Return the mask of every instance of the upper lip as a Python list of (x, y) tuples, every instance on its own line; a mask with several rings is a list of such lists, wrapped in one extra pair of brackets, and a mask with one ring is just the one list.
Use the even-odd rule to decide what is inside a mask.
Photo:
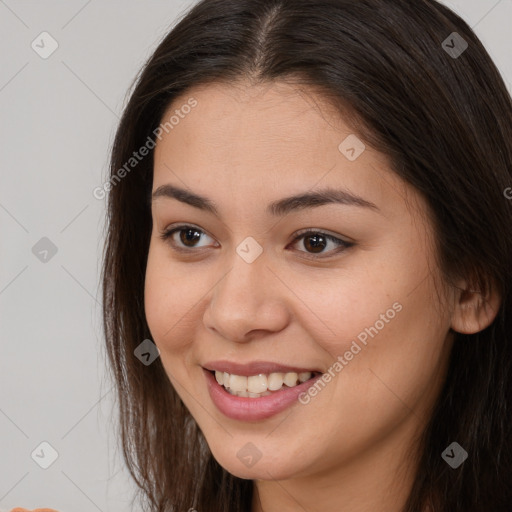
[(266, 361), (254, 361), (247, 363), (239, 363), (222, 360), (206, 362), (203, 366), (203, 368), (210, 371), (218, 371), (241, 376), (250, 376), (259, 374), (282, 373), (287, 373), (291, 372), (298, 373), (308, 372), (317, 373), (321, 373), (320, 370), (297, 366), (284, 365), (279, 363)]

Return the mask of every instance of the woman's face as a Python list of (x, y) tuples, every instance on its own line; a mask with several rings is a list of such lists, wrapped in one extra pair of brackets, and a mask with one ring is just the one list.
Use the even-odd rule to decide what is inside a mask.
[[(148, 255), (145, 289), (145, 311), (149, 327), (168, 377), (203, 432), (215, 458), (228, 471), (244, 479), (281, 480), (327, 472), (337, 474), (364, 463), (391, 471), (395, 460), (408, 453), (415, 435), (424, 425), (442, 383), (452, 339), (448, 336), (453, 308), (439, 278), (432, 245), (432, 232), (423, 199), (392, 172), (385, 157), (363, 144), (324, 101), (313, 93), (303, 94), (283, 82), (263, 86), (215, 84), (193, 89), (173, 102), (162, 121), (175, 117), (155, 147), (153, 191), (161, 191), (152, 201), (153, 231)], [(177, 198), (165, 194), (164, 185), (186, 191)], [(160, 234), (180, 226), (166, 241)], [(321, 192), (327, 200), (307, 197)], [(214, 211), (194, 196), (205, 198)], [(221, 386), (210, 370), (216, 370)]]

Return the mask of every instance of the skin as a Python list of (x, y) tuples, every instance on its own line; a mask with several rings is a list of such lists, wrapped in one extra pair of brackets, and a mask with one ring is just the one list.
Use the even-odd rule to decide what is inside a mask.
[[(192, 96), (199, 104), (156, 144), (154, 159), (153, 191), (163, 184), (172, 184), (210, 198), (219, 206), (221, 218), (171, 198), (158, 198), (152, 202), (153, 229), (146, 272), (145, 307), (147, 320), (167, 375), (201, 429), (216, 460), (231, 474), (256, 482), (252, 512), (293, 511), (398, 512), (406, 500), (414, 474), (418, 448), (415, 439), (427, 421), (444, 379), (454, 331), (475, 332), (484, 328), (494, 319), (498, 298), (488, 297), (490, 308), (484, 308), (478, 294), (463, 291), (467, 283), (462, 280), (452, 289), (442, 282), (433, 247), (434, 235), (424, 199), (393, 173), (386, 158), (369, 147), (354, 161), (349, 161), (337, 147), (353, 131), (327, 102), (316, 94), (282, 82), (260, 85), (244, 83), (214, 84), (193, 88), (170, 104), (165, 120)], [(218, 358), (242, 362), (265, 360), (327, 371), (364, 329), (372, 326), (397, 302), (401, 309), (333, 379), (306, 405), (297, 403), (269, 419), (249, 423), (225, 417), (210, 400), (201, 365)], [(328, 186), (352, 192), (375, 204), (379, 211), (352, 205), (330, 204), (273, 217), (264, 212), (268, 203), (292, 195)], [(192, 224), (201, 231), (201, 239), (189, 244), (188, 253), (180, 253), (159, 235), (176, 223)], [(337, 253), (338, 244), (328, 241), (321, 253), (312, 252), (308, 237), (293, 242), (294, 234), (308, 227), (356, 244)], [(236, 253), (237, 246), (250, 235), (262, 246), (263, 253), (250, 265)], [(236, 455), (250, 441), (261, 453), (261, 459), (249, 469)], [(172, 237), (176, 245), (187, 250), (178, 231)]]

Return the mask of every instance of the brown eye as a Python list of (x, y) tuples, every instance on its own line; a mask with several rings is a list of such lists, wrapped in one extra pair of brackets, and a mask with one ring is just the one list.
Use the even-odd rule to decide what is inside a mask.
[[(303, 238), (303, 244), (305, 251), (299, 251), (310, 255), (318, 259), (330, 256), (341, 252), (354, 245), (354, 243), (343, 240), (323, 232), (319, 231), (308, 230), (298, 234), (293, 241), (294, 245)], [(188, 225), (173, 226), (160, 234), (161, 239), (168, 242), (175, 251), (192, 253), (194, 250), (203, 248), (207, 246), (197, 245), (203, 235), (209, 236), (204, 231), (194, 226)], [(331, 250), (326, 250), (331, 243), (335, 247)], [(175, 240), (174, 234), (179, 233), (179, 240)]]
[[(326, 251), (328, 256), (330, 252), (336, 254), (354, 245), (354, 243), (348, 242), (328, 234), (318, 231), (309, 230), (309, 231), (299, 233), (294, 239), (294, 243), (302, 239), (304, 240), (303, 245), (307, 251), (300, 251), (309, 254), (321, 254)], [(324, 251), (328, 245), (331, 241), (335, 246), (334, 250)]]
[[(201, 239), (202, 235), (206, 235), (206, 233), (200, 229), (189, 225), (183, 225), (168, 229), (160, 234), (161, 239), (168, 242), (172, 247), (178, 251), (182, 251), (189, 252), (195, 249), (205, 247), (196, 245)], [(179, 242), (174, 238), (175, 233), (179, 233)]]
[(189, 228), (191, 229), (181, 229), (179, 230), (180, 236), (180, 240), (184, 245), (188, 246), (188, 243), (193, 244), (198, 241), (201, 237), (200, 233), (197, 229), (193, 228)]
[(304, 245), (307, 250), (315, 253), (322, 252), (327, 244), (327, 238), (320, 234), (316, 234), (312, 235), (304, 236)]

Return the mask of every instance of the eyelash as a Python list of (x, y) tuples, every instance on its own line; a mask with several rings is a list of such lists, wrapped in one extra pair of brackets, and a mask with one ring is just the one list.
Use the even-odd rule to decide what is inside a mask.
[[(340, 245), (338, 249), (329, 252), (337, 254), (351, 247), (356, 244), (338, 238), (318, 230), (307, 229), (297, 233), (292, 242), (293, 245), (299, 240), (304, 238), (308, 235), (321, 235), (328, 240)], [(190, 253), (196, 250), (195, 248), (185, 248), (177, 246), (175, 242), (171, 238), (173, 234), (180, 231), (184, 231), (188, 229), (192, 229), (202, 233), (206, 234), (203, 230), (191, 225), (182, 224), (180, 225), (171, 227), (164, 231), (159, 235), (161, 239), (169, 243), (174, 250), (183, 253)], [(321, 259), (330, 257), (332, 255), (326, 256), (319, 256), (314, 253), (310, 253), (305, 251), (298, 251), (300, 252), (304, 252), (314, 259)]]

